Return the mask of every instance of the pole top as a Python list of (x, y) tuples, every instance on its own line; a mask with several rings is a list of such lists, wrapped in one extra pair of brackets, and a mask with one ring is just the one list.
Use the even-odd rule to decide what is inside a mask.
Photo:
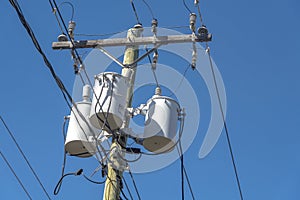
[(132, 28), (138, 29), (143, 28), (142, 24), (139, 23), (133, 26), (135, 27)]

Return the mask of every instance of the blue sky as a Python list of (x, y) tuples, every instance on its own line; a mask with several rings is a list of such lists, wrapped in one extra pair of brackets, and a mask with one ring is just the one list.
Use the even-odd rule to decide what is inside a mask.
[[(299, 150), (300, 140), (298, 128), (300, 119), (299, 66), (300, 27), (298, 23), (300, 3), (295, 0), (277, 1), (242, 1), (233, 0), (229, 1), (200, 1), (204, 21), (213, 36), (213, 40), (210, 44), (212, 56), (222, 76), (226, 91), (227, 101), (227, 121), (244, 197), (249, 200), (269, 199), (276, 200), (294, 200), (299, 199), (300, 178), (299, 174), (300, 164)], [(54, 187), (59, 179), (63, 157), (63, 140), (61, 130), (64, 116), (69, 114), (69, 110), (59, 90), (13, 10), (8, 1), (0, 1), (0, 17), (2, 45), (1, 51), (2, 69), (0, 81), (0, 112), (53, 199), (102, 199), (103, 186), (94, 185), (80, 177), (68, 177), (64, 180), (61, 191), (57, 196), (52, 195)], [(187, 77), (191, 84), (195, 85), (201, 108), (200, 128), (195, 139), (185, 155), (185, 163), (196, 198), (210, 200), (228, 199), (232, 200), (240, 199), (224, 131), (212, 152), (205, 159), (199, 159), (198, 155), (210, 117), (210, 106), (209, 95), (203, 81), (189, 71)], [(74, 20), (77, 22), (76, 33), (107, 33), (125, 31), (136, 23), (129, 1), (71, 1), (75, 8)], [(69, 51), (52, 51), (51, 44), (60, 32), (48, 1), (35, 1), (19, 2), (25, 16), (35, 33), (43, 49), (68, 90), (72, 91), (75, 78)], [(142, 199), (180, 199), (180, 163), (177, 161), (164, 169), (150, 173), (134, 175), (136, 180)], [(1, 124), (0, 131), (1, 151), (7, 158), (34, 199), (47, 199), (32, 175), (3, 126)], [(161, 27), (188, 25), (188, 13), (181, 1), (158, 1), (148, 0)], [(25, 194), (1, 158), (0, 161), (0, 199), (27, 199)], [(68, 157), (66, 172), (71, 172), (83, 168), (88, 175), (98, 166), (95, 158), (83, 159)], [(136, 0), (135, 4), (141, 21), (145, 27), (150, 26), (151, 16), (143, 2)], [(70, 7), (62, 6), (61, 10), (66, 21), (71, 17)], [(188, 6), (196, 12), (193, 1), (187, 1)], [(176, 69), (181, 68), (176, 63), (169, 61)], [(186, 186), (186, 200), (191, 198)], [(125, 175), (127, 181), (133, 189), (129, 176)], [(188, 29), (175, 29), (188, 34)], [(160, 59), (168, 62), (168, 57)]]

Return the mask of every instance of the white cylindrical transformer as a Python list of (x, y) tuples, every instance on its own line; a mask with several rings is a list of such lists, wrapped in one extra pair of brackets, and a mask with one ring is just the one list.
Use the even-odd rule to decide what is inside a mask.
[(71, 114), (65, 143), (65, 149), (70, 155), (82, 157), (88, 157), (94, 155), (96, 152), (96, 140), (99, 131), (92, 126), (89, 121), (89, 115), (91, 106), (91, 102), (89, 101), (90, 93), (90, 88), (87, 84), (83, 89), (83, 101), (76, 103), (77, 110), (73, 105)]
[(90, 113), (90, 120), (93, 126), (100, 129), (109, 130), (109, 129), (114, 130), (120, 128), (123, 122), (125, 114), (126, 97), (128, 88), (129, 88), (129, 83), (128, 79), (121, 75), (113, 72), (105, 72), (98, 74), (95, 78), (95, 82), (94, 89), (95, 93), (93, 97)]
[(143, 146), (148, 150), (152, 152), (159, 153), (169, 152), (174, 149), (175, 143), (175, 138), (177, 131), (177, 127), (180, 108), (179, 104), (171, 98), (163, 96), (158, 95), (154, 95), (147, 103), (148, 108), (145, 119), (144, 136)]

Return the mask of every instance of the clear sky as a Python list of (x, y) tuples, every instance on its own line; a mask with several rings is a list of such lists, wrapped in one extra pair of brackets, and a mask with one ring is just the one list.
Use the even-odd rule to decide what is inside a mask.
[[(300, 198), (299, 190), (300, 184), (299, 130), (300, 118), (299, 68), (300, 2), (295, 0), (277, 1), (244, 1), (233, 0), (229, 1), (200, 1), (204, 22), (213, 36), (213, 40), (210, 44), (212, 56), (223, 79), (227, 98), (227, 122), (243, 193), (245, 200), (271, 199), (276, 200), (296, 200)], [(36, 172), (53, 199), (102, 199), (103, 186), (90, 183), (82, 177), (68, 176), (64, 181), (60, 192), (57, 196), (53, 196), (53, 190), (60, 177), (63, 154), (62, 122), (64, 116), (69, 114), (69, 110), (58, 88), (26, 33), (9, 1), (0, 1), (1, 44), (0, 113), (13, 133)], [(185, 164), (196, 199), (213, 200), (239, 200), (239, 195), (224, 131), (215, 147), (209, 155), (203, 159), (199, 159), (198, 153), (209, 124), (211, 113), (211, 105), (209, 93), (201, 76), (195, 76), (190, 69), (186, 77), (195, 90), (201, 112), (199, 130), (189, 149), (185, 152)], [(75, 8), (74, 19), (77, 24), (75, 33), (98, 34), (125, 31), (137, 23), (129, 1), (92, 1), (71, 1)], [(55, 70), (71, 93), (75, 78), (69, 51), (53, 51), (51, 45), (56, 39), (60, 31), (48, 1), (19, 1), (20, 5), (26, 18)], [(159, 199), (181, 199), (180, 170), (180, 162), (178, 160), (163, 169), (149, 173), (136, 174), (135, 177), (142, 200)], [(11, 164), (33, 199), (47, 199), (1, 123), (0, 128), (0, 149)], [(180, 26), (188, 26), (189, 14), (181, 0), (173, 1), (167, 0), (161, 1), (147, 0), (161, 27)], [(26, 195), (3, 160), (0, 158), (0, 199), (27, 199)], [(83, 159), (68, 157), (66, 172), (73, 172), (82, 167), (87, 176), (99, 165), (94, 158)], [(150, 26), (152, 18), (148, 9), (141, 0), (136, 0), (135, 5), (141, 21), (145, 27)], [(176, 62), (171, 55), (159, 57), (161, 64), (172, 65), (182, 74), (185, 70), (187, 63)], [(67, 5), (62, 5), (61, 10), (66, 21), (70, 20), (71, 10)], [(126, 179), (135, 198), (134, 189), (129, 176), (125, 174)], [(188, 5), (193, 12), (197, 12), (192, 0), (186, 0)], [(84, 58), (92, 50), (88, 49), (80, 51)], [(183, 33), (190, 33), (188, 28), (175, 29)], [(192, 198), (186, 185), (186, 199)], [(102, 180), (99, 173), (93, 179)], [(189, 119), (185, 124), (192, 124), (193, 120)], [(77, 39), (87, 39), (82, 36)], [(191, 134), (187, 131), (183, 134)], [(190, 97), (188, 92), (186, 98)]]

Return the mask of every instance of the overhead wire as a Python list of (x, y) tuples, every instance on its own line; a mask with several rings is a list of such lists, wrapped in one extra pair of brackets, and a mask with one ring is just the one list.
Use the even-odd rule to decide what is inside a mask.
[(181, 179), (181, 199), (183, 200), (185, 199), (184, 186), (184, 159), (182, 147), (181, 143), (181, 139), (179, 142), (180, 159), (180, 163)]
[(194, 191), (193, 193), (192, 187), (190, 182), (189, 177), (186, 170), (185, 166), (183, 164), (183, 168), (186, 180), (188, 184), (189, 189), (193, 200), (195, 200)]
[(178, 91), (182, 84), (184, 79), (185, 79), (186, 74), (188, 70), (189, 68), (190, 70), (191, 64), (188, 64), (188, 65), (185, 70), (179, 83), (175, 89), (173, 93), (171, 90), (171, 95), (170, 93), (169, 97), (175, 96), (175, 93)]
[[(34, 45), (43, 58), (44, 61), (46, 65), (50, 71), (53, 78), (55, 79), (56, 83), (61, 91), (64, 98), (68, 106), (71, 110), (74, 113), (74, 111), (71, 106), (70, 104), (72, 104), (77, 111), (81, 118), (88, 126), (91, 130), (91, 128), (85, 119), (82, 114), (78, 109), (75, 103), (70, 94), (65, 87), (63, 83), (60, 79), (56, 74), (50, 62), (42, 50), (30, 26), (27, 22), (19, 5), (17, 1), (18, 0), (10, 0), (11, 5), (14, 7), (21, 22), (26, 30), (32, 41)], [(79, 126), (84, 133), (87, 138), (87, 135), (78, 120), (76, 114), (74, 114), (74, 115), (77, 122)], [(50, 6), (51, 4), (52, 9), (54, 9), (54, 7), (51, 1), (49, 0)], [(96, 148), (99, 150), (101, 156), (101, 154), (100, 149)], [(101, 159), (97, 159), (98, 161)]]
[(184, 5), (184, 6), (191, 15), (192, 12), (188, 6), (187, 7), (186, 0), (182, 0)]
[(146, 0), (142, 0), (143, 2), (147, 7), (153, 19), (155, 19), (153, 11), (151, 7), (147, 2)]
[(133, 183), (135, 190), (139, 200), (141, 200), (141, 197), (139, 191), (137, 187), (137, 185), (134, 178), (132, 173), (130, 169), (128, 171)]
[(141, 24), (141, 23), (138, 16), (137, 11), (135, 7), (134, 1), (132, 0), (130, 0), (131, 5), (137, 21), (137, 24)]
[(237, 168), (233, 151), (230, 138), (226, 120), (222, 104), (219, 90), (215, 75), (214, 68), (212, 63), (212, 59), (210, 53), (210, 49), (207, 43), (207, 51), (210, 65), (211, 73), (212, 71), (213, 80), (215, 88), (217, 95), (219, 106), (220, 112), (221, 110), (222, 119), (226, 135), (226, 137), (230, 153), (230, 155), (232, 163), (234, 169), (235, 177), (237, 182), (240, 198), (242, 200), (244, 199), (243, 196), (242, 190), (239, 177), (238, 174)]
[[(223, 107), (221, 100), (219, 89), (217, 82), (214, 68), (210, 51), (210, 48), (207, 41), (206, 43), (206, 51), (208, 55), (209, 62), (210, 68), (212, 74), (213, 80), (214, 85), (217, 96), (219, 107), (221, 114), (222, 119), (225, 132), (226, 136), (226, 138), (229, 149), (231, 160), (234, 170), (235, 178), (237, 183), (240, 199), (243, 200), (243, 195), (240, 181), (237, 168), (235, 159), (232, 146), (231, 144), (231, 140), (229, 135), (229, 131), (227, 125), (226, 118), (225, 120), (225, 115)], [(195, 0), (195, 5), (197, 6), (201, 24), (203, 26), (204, 24), (200, 8), (199, 1), (200, 0)]]
[(35, 171), (29, 161), (25, 154), (16, 140), (12, 132), (7, 125), (1, 115), (0, 118), (4, 126), (9, 134), (11, 138), (14, 142), (17, 148), (22, 156), (26, 162), (28, 166), (33, 174), (35, 178), (38, 182), (44, 193), (47, 197), (50, 200), (51, 200), (51, 199), (43, 184)]
[(123, 175), (122, 179), (125, 184), (125, 186), (132, 200), (134, 199), (132, 195), (128, 185)]
[(32, 200), (32, 197), (31, 196), (25, 187), (20, 179), (17, 175), (12, 167), (4, 155), (1, 151), (0, 149), (0, 154), (3, 159), (8, 167), (9, 167), (10, 170), (13, 174), (17, 180), (19, 184), (22, 188), (23, 190), (26, 194), (29, 199)]
[[(150, 65), (151, 63), (151, 70), (153, 74), (156, 84), (157, 87), (159, 87), (159, 85), (156, 73), (154, 68), (153, 67), (153, 63), (151, 59), (149, 54), (147, 55)], [(148, 53), (149, 52), (147, 47), (145, 47), (146, 52)]]

